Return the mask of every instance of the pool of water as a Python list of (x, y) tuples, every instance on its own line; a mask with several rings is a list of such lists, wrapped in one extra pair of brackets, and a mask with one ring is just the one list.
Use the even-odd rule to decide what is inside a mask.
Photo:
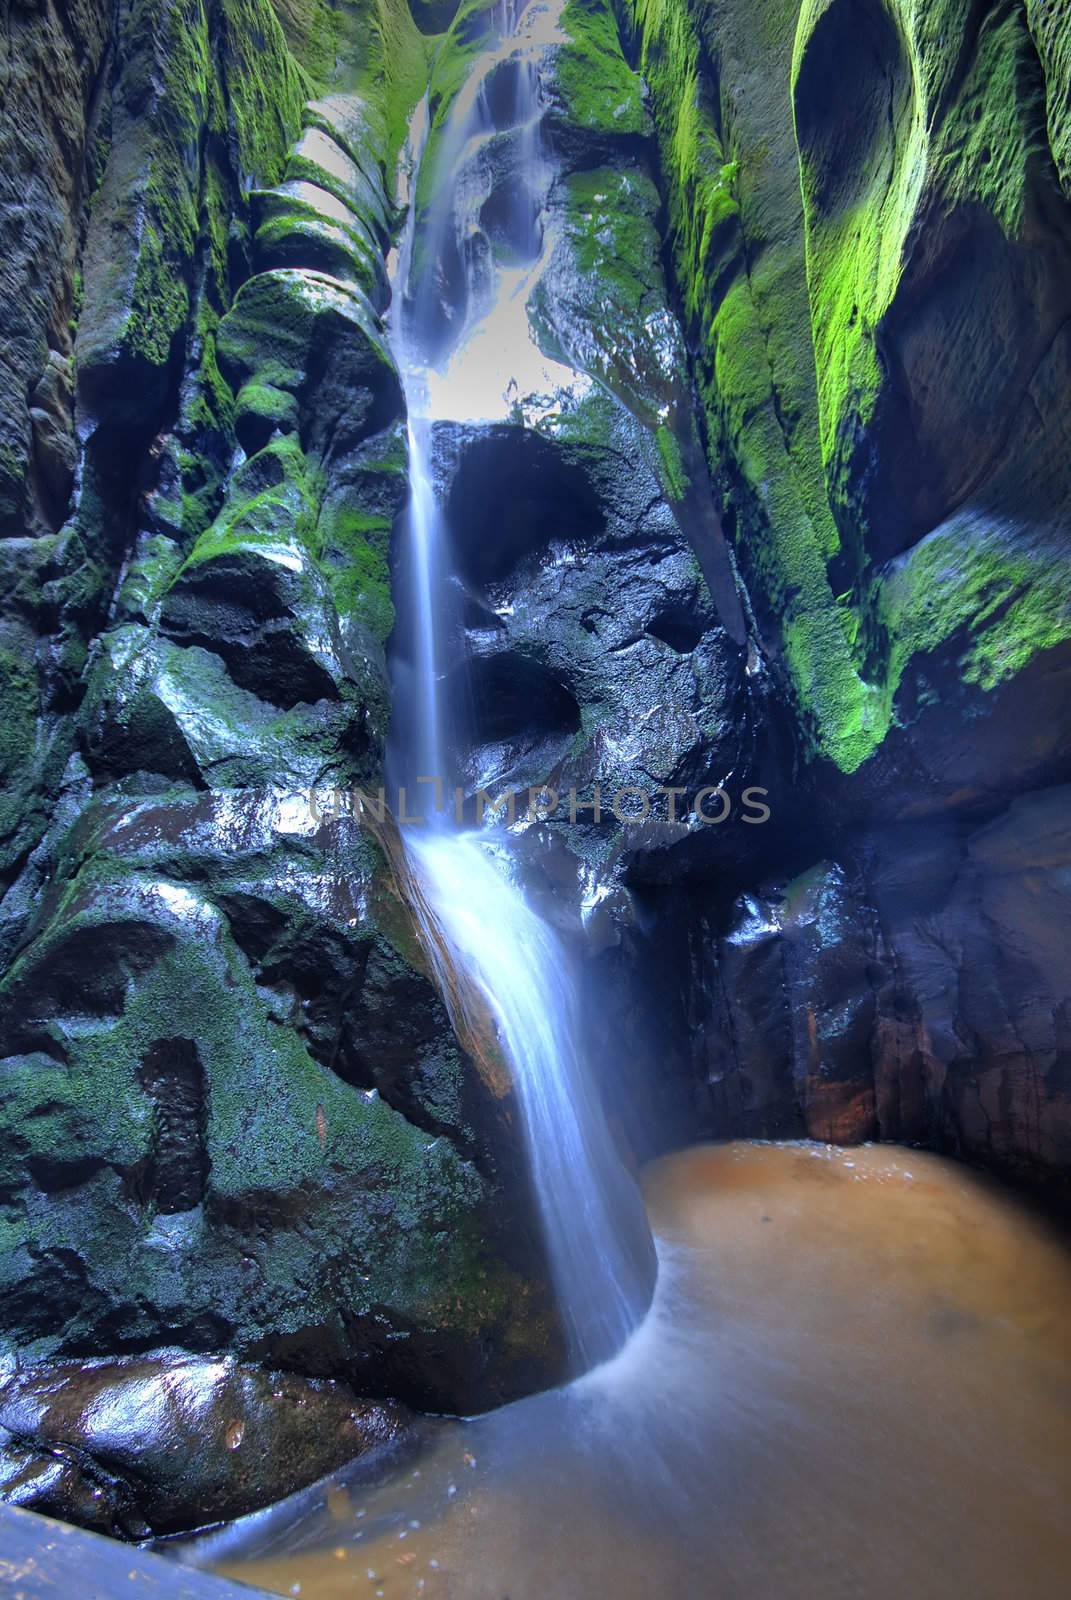
[(360, 1464), (278, 1506), (194, 1543), (183, 1555), (239, 1579), (306, 1600), (374, 1596), (381, 1600), (649, 1600), (653, 1597), (729, 1597), (1018, 1600), (1071, 1593), (1071, 1253), (1035, 1216), (961, 1167), (903, 1148), (742, 1143), (694, 1148), (647, 1169), (644, 1190), (659, 1251), (659, 1283), (652, 1312), (620, 1356), (579, 1382), (468, 1422), (436, 1423), (417, 1447), (372, 1474)]

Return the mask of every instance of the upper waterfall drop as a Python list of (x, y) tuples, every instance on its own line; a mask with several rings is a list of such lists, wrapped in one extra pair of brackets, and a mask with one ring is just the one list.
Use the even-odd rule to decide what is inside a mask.
[[(531, 334), (526, 304), (548, 256), (544, 212), (556, 168), (541, 146), (541, 64), (556, 41), (563, 0), (502, 6), (487, 48), (474, 62), (437, 135), (434, 197), (421, 213), (417, 195), (430, 132), (428, 98), (416, 108), (401, 169), (400, 198), (409, 210), (394, 266), (391, 336), (407, 399), (411, 496), (398, 570), (399, 632), (406, 644), (395, 654), (396, 704), (393, 767), (410, 784), (421, 777), (450, 781), (451, 711), (444, 689), (453, 604), (448, 538), (433, 456), (435, 421), (515, 420), (518, 396), (586, 386), (589, 380), (543, 356)], [(580, 1050), (580, 998), (568, 951), (511, 878), (509, 841), (451, 830), (441, 812), (425, 828), (405, 831), (406, 850), (426, 901), (429, 947), (482, 996), (510, 1069), (523, 1119), (532, 1181), (574, 1368), (589, 1369), (621, 1349), (647, 1307), (653, 1273), (651, 1240), (639, 1195), (614, 1146), (594, 1081)], [(499, 237), (497, 253), (483, 228), (492, 190), (485, 157), (492, 140), (511, 140), (511, 182), (494, 218)], [(459, 269), (452, 302), (443, 310), (442, 288)]]

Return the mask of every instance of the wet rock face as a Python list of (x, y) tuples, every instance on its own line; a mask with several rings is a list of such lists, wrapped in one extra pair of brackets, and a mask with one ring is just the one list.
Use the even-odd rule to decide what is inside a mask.
[(141, 1082), (153, 1103), (153, 1147), (146, 1178), (146, 1191), (158, 1214), (167, 1215), (191, 1210), (203, 1200), (208, 1164), (205, 1135), (206, 1097), (204, 1073), (195, 1043), (185, 1038), (155, 1040), (142, 1060)]
[[(813, 274), (812, 314), (819, 381), (819, 409), (836, 512), (866, 539), (867, 556), (878, 563), (899, 553), (973, 495), (993, 470), (1027, 390), (1071, 311), (1071, 227), (1044, 129), (1045, 80), (1024, 10), (986, 7), (967, 26), (958, 54), (936, 39), (909, 7), (803, 6), (799, 23), (793, 81), (796, 128), (803, 172), (805, 243)], [(864, 287), (865, 259), (877, 260), (900, 237), (906, 244), (902, 269)], [(861, 301), (861, 316), (851, 328), (833, 281), (843, 270)], [(842, 218), (854, 205), (866, 218), (851, 242)], [(1020, 499), (1029, 498), (1032, 463), (1020, 459)], [(851, 84), (851, 95), (833, 94), (833, 85)]]
[[(658, 1049), (654, 1015), (668, 1019), (668, 1051), (687, 1082), (664, 1096), (677, 1137), (697, 1120), (707, 1130), (915, 1139), (1044, 1179), (1068, 1160), (1062, 1031), (1067, 982), (1051, 966), (1031, 896), (1042, 896), (1054, 930), (1065, 855), (1012, 868), (975, 855), (975, 840), (1026, 832), (1066, 813), (1069, 531), (1067, 301), (1066, 22), (1043, 6), (944, 7), (939, 18), (902, 4), (753, 6), (674, 0), (665, 8), (623, 7), (629, 57), (646, 79), (667, 222), (667, 272), (692, 350), (714, 489), (746, 583), (757, 656), (770, 685), (760, 722), (790, 706), (796, 761), (775, 738), (753, 758), (775, 819), (752, 859), (695, 854), (694, 841), (635, 836), (624, 877), (636, 904), (616, 912), (609, 962), (624, 994), (630, 972), (648, 973), (648, 997), (629, 1011)], [(886, 899), (894, 851), (904, 851), (901, 891)]]
[[(76, 828), (82, 864), (49, 900), (6, 982), (0, 1106), (8, 1130), (1, 1193), (20, 1218), (17, 1243), (2, 1259), (7, 1337), (43, 1352), (148, 1347), (177, 1340), (196, 1350), (235, 1349), (315, 1373), (348, 1374), (375, 1394), (402, 1393), (427, 1406), (487, 1403), (531, 1380), (547, 1331), (538, 1293), (529, 1299), (525, 1278), (533, 1248), (516, 1191), (496, 1176), (512, 1140), (504, 1112), (455, 1043), (442, 1004), (419, 966), (412, 928), (378, 846), (354, 827), (314, 823), (305, 803), (223, 795), (90, 804)], [(523, 1322), (516, 1358), (500, 1368), (474, 1333)], [(471, 1285), (463, 1298), (446, 1289), (460, 1281)], [(389, 1021), (404, 1007), (404, 1028)]]
[(610, 443), (577, 446), (507, 426), (469, 431), (440, 430), (444, 454), (458, 463), (446, 503), (463, 596), (461, 649), (450, 687), (457, 704), (468, 709), (469, 785), (497, 796), (549, 782), (564, 795), (572, 788), (588, 799), (598, 784), (605, 790), (606, 836), (618, 828), (609, 806), (620, 786), (639, 786), (654, 802), (660, 784), (699, 788), (709, 775), (729, 770), (747, 733), (734, 720), (748, 712), (743, 655), (724, 632), (700, 569), (652, 473), (637, 464), (624, 480), (618, 450)]
[[(1067, 253), (1071, 226), (1065, 182), (1063, 53), (1067, 26), (1047, 8), (949, 5), (936, 18), (910, 5), (763, 2), (759, 7), (677, 0), (665, 8), (624, 7), (632, 52), (647, 79), (663, 167), (673, 279), (694, 348), (712, 469), (722, 491), (761, 638), (795, 707), (804, 747), (860, 780), (906, 724), (922, 761), (938, 774), (965, 721), (985, 729), (1006, 719), (998, 694), (1024, 675), (1066, 670), (1068, 615), (1057, 595), (1067, 555), (1066, 390)], [(1045, 699), (1020, 743), (1038, 786), (1063, 781), (1068, 757)], [(989, 745), (989, 782), (1009, 796), (1025, 783), (1016, 756)]]
[(99, 109), (110, 9), (102, 0), (82, 0), (74, 5), (11, 6), (5, 24), (3, 63), (5, 112), (0, 140), (0, 256), (3, 260), (0, 335), (0, 537), (44, 535), (58, 527), (66, 509), (75, 457), (70, 372), (71, 338), (70, 321), (75, 308), (75, 269), (80, 243), (82, 205), (94, 173), (86, 171), (82, 156)]
[(187, 1531), (240, 1516), (283, 1498), (354, 1458), (399, 1446), (412, 1431), (415, 1419), (396, 1403), (360, 1401), (343, 1385), (169, 1351), (151, 1355), (26, 1369), (0, 1383), (0, 1491), (7, 1502), (119, 1536), (137, 1538)]
[(699, 1115), (708, 1131), (761, 1137), (803, 1135), (836, 1142), (889, 1139), (937, 1148), (1024, 1178), (1065, 1184), (1071, 1153), (1071, 1090), (1068, 1079), (1071, 984), (1062, 951), (1071, 907), (1071, 794), (1064, 788), (1027, 795), (982, 826), (951, 819), (906, 824), (857, 835), (840, 861), (821, 860), (791, 881), (774, 881), (739, 899), (720, 928), (710, 927), (694, 949), (693, 1010), (690, 1023), (694, 1067), (703, 1086)]

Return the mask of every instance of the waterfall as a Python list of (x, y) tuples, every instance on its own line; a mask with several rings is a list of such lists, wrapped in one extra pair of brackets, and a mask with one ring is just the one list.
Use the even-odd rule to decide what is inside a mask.
[(580, 1006), (569, 963), (559, 940), (508, 877), (508, 859), (474, 834), (429, 833), (406, 844), (452, 958), (483, 994), (510, 1067), (523, 1117), (534, 1192), (538, 1203), (564, 1326), (577, 1368), (588, 1368), (621, 1348), (647, 1303), (646, 1260), (634, 1247), (641, 1220), (638, 1194), (615, 1151), (597, 1094), (577, 1048)]
[[(392, 341), (407, 396), (411, 494), (398, 590), (399, 626), (407, 641), (408, 677), (396, 673), (397, 706), (392, 764), (398, 776), (448, 779), (450, 732), (443, 684), (452, 605), (447, 531), (432, 458), (434, 421), (507, 418), (514, 398), (553, 368), (531, 340), (525, 304), (546, 252), (541, 210), (555, 172), (542, 152), (540, 62), (555, 41), (562, 0), (500, 9), (497, 27), (458, 93), (437, 139), (434, 200), (420, 214), (415, 193), (428, 137), (428, 101), (414, 113), (399, 189), (409, 213), (393, 271)], [(432, 919), (428, 949), (442, 951), (481, 995), (496, 1028), (522, 1113), (533, 1187), (574, 1367), (588, 1368), (619, 1350), (645, 1310), (650, 1286), (650, 1239), (638, 1194), (614, 1147), (597, 1090), (580, 1052), (580, 1002), (569, 953), (511, 879), (508, 835), (452, 830), (441, 811), (425, 827), (405, 830), (405, 847)], [(485, 158), (490, 140), (506, 136), (515, 142), (498, 261), (479, 223), (490, 186)]]

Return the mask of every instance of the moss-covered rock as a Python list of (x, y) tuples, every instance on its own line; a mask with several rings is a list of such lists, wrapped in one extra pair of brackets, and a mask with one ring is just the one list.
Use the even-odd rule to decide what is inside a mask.
[[(804, 727), (819, 747), (852, 770), (873, 748), (873, 696), (859, 676), (826, 569), (840, 542), (824, 494), (817, 440), (815, 383), (799, 227), (799, 190), (795, 147), (784, 109), (795, 18), (793, 7), (769, 0), (758, 19), (729, 8), (716, 19), (700, 5), (655, 0), (626, 9), (626, 19), (649, 90), (662, 164), (673, 272), (697, 366), (710, 466), (739, 528), (737, 548), (774, 655), (784, 655)], [(717, 63), (723, 47), (747, 78), (748, 94), (719, 94)]]
[(20, 659), (9, 650), (0, 648), (0, 808), (0, 862), (6, 870), (17, 856), (19, 835), (23, 832), (24, 811), (34, 809), (34, 788), (38, 773), (37, 755), (39, 704), (39, 691), (36, 673), (31, 662)]
[[(642, 0), (621, 9), (648, 85), (664, 175), (672, 264), (696, 356), (710, 464), (737, 532), (736, 544), (768, 653), (792, 686), (806, 744), (845, 772), (859, 771), (898, 727), (900, 672), (918, 634), (899, 640), (875, 568), (937, 527), (954, 507), (991, 513), (1010, 435), (1020, 439), (1022, 533), (1053, 515), (1052, 467), (1061, 429), (1051, 403), (1031, 438), (1024, 431), (1022, 394), (1039, 376), (1055, 331), (1067, 318), (1067, 219), (1045, 137), (1046, 85), (1021, 9), (992, 7), (968, 18), (959, 5), (842, 7), (835, 3), (709, 6), (701, 0)], [(964, 625), (992, 640), (981, 653), (1025, 663), (1026, 655), (1004, 634), (1001, 611), (981, 606)], [(1007, 494), (1001, 491), (1000, 539), (1015, 545)], [(1044, 595), (1053, 587), (1056, 566), (1030, 568)], [(1050, 27), (1043, 57), (1053, 63), (1060, 30)], [(1059, 125), (1059, 90), (1053, 85), (1046, 104)], [(1052, 630), (1040, 628), (1037, 649), (1048, 649)]]
[(657, 216), (660, 201), (652, 180), (642, 169), (598, 167), (568, 174), (560, 194), (561, 235), (533, 296), (532, 315), (546, 342), (569, 363), (599, 380), (652, 430), (687, 409), (690, 394), (686, 354), (677, 321), (670, 310), (658, 256)]
[[(405, 1389), (424, 1403), (470, 1403), (519, 1377), (487, 1370), (469, 1340), (474, 1327), (505, 1333), (521, 1312), (517, 1279), (479, 1244), (489, 1181), (456, 1147), (473, 1138), (464, 1101), (478, 1081), (431, 1053), (444, 1025), (438, 1000), (383, 933), (375, 907), (397, 905), (376, 846), (360, 833), (340, 839), (329, 895), (324, 894), (329, 838), (318, 835), (305, 807), (261, 795), (242, 813), (230, 798), (99, 809), (81, 824), (83, 864), (41, 909), (37, 937), (4, 981), (3, 1115), (13, 1129), (1, 1181), (12, 1248), (4, 1254), (5, 1336), (46, 1355), (115, 1342), (121, 1347), (179, 1342), (196, 1349), (229, 1348), (313, 1371), (347, 1373), (380, 1393)], [(378, 1000), (398, 999), (424, 1007), (426, 1034), (413, 1033), (409, 1049), (425, 1053), (426, 1084), (376, 1059)], [(378, 1329), (392, 1330), (399, 1359), (382, 1361)], [(380, 1097), (376, 1084), (402, 1099), (414, 1121)]]
[(340, 143), (319, 126), (305, 128), (299, 142), (290, 150), (286, 165), (286, 177), (289, 181), (309, 183), (325, 190), (355, 213), (383, 247), (390, 236), (390, 217), (382, 183), (376, 174), (370, 178), (359, 163), (350, 156)]
[(0, 537), (42, 533), (57, 528), (66, 506), (41, 502), (35, 470), (31, 398), (52, 352), (65, 361), (71, 349), (70, 327), (80, 290), (78, 263), (81, 210), (94, 175), (84, 158), (95, 111), (95, 93), (108, 38), (112, 7), (101, 0), (83, 0), (72, 7), (51, 3), (13, 10), (7, 20), (4, 43), (4, 115), (0, 138), (0, 167), (4, 176), (0, 215), (3, 243), (0, 268)]
[(1025, 13), (1044, 71), (1049, 144), (1066, 194), (1071, 198), (1071, 20), (1066, 9), (1053, 0), (1027, 0)]
[(400, 383), (377, 316), (361, 289), (308, 270), (294, 268), (260, 273), (246, 282), (221, 325), (217, 345), (221, 367), (236, 388), (253, 381), (296, 395), (301, 405), (305, 438), (314, 447), (327, 447), (340, 453), (391, 422), (402, 407)]
[(96, 198), (84, 269), (87, 292), (79, 325), (77, 357), (81, 394), (98, 405), (119, 394), (133, 378), (142, 390), (138, 405), (160, 406), (184, 334), (190, 307), (190, 277), (197, 240), (200, 130), (220, 107), (212, 87), (207, 17), (200, 0), (188, 4), (133, 0), (124, 19), (124, 62), (113, 104), (113, 146), (101, 191)]
[(553, 91), (557, 104), (549, 126), (567, 151), (582, 155), (585, 165), (590, 165), (604, 147), (624, 140), (649, 138), (653, 128), (645, 103), (642, 81), (625, 61), (614, 14), (602, 0), (568, 0), (561, 14), (561, 29), (566, 39), (556, 54)]
[[(971, 34), (964, 61), (960, 7), (872, 6), (861, 20), (835, 5), (805, 5), (800, 15), (793, 71), (793, 97), (803, 185), (808, 282), (817, 369), (821, 442), (832, 507), (845, 536), (860, 545), (862, 562), (897, 552), (973, 492), (1006, 434), (1008, 415), (1071, 307), (1066, 287), (1071, 241), (1045, 133), (1044, 82), (1023, 12), (988, 8)], [(904, 485), (906, 460), (915, 460), (914, 484)]]
[[(556, 1341), (519, 1187), (510, 1177), (514, 1132), (456, 1041), (385, 859), (368, 837), (317, 831), (299, 791), (378, 787), (387, 717), (383, 646), (391, 627), (389, 534), (407, 488), (401, 389), (378, 316), (386, 298), (383, 257), (396, 221), (386, 193), (404, 121), (424, 79), (424, 46), (403, 0), (325, 7), (316, 0), (130, 0), (117, 11), (80, 302), (75, 513), (61, 535), (6, 549), (0, 619), (10, 748), (0, 758), (20, 815), (1, 819), (8, 877), (0, 930), (11, 964), (3, 997), (0, 1125), (10, 1131), (0, 1189), (4, 1346), (52, 1353), (143, 1349), (165, 1343), (200, 1351), (239, 1351), (311, 1373), (337, 1372), (427, 1404), (471, 1408), (532, 1386), (554, 1369)], [(33, 390), (53, 499), (62, 500), (70, 395), (55, 384)], [(43, 630), (41, 682), (31, 666)]]
[(235, 397), (234, 428), (238, 441), (250, 456), (257, 454), (265, 447), (275, 434), (288, 435), (297, 431), (299, 420), (298, 402), (295, 395), (270, 383), (259, 382), (254, 379), (242, 385)]
[(357, 214), (328, 191), (309, 182), (293, 180), (272, 191), (259, 191), (254, 198), (255, 215), (258, 219), (254, 243), (256, 261), (260, 270), (296, 265), (307, 266), (362, 288), (380, 311), (387, 303), (388, 293), (381, 249)]

